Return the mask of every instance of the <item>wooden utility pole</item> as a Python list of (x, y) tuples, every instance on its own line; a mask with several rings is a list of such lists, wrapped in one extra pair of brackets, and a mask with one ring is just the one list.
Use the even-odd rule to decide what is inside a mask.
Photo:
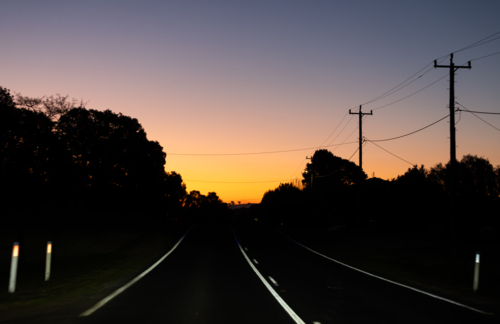
[(355, 114), (359, 115), (359, 166), (361, 169), (362, 171), (362, 145), (363, 141), (362, 132), (362, 117), (365, 115), (372, 115), (372, 111), (369, 112), (371, 113), (362, 113), (362, 107), (360, 104), (360, 108), (358, 113), (352, 113), (350, 108), (349, 113), (350, 114)]
[(437, 65), (437, 60), (434, 61), (434, 68), (449, 68), (450, 82), (450, 95), (449, 99), (450, 119), (450, 161), (453, 165), (456, 161), (456, 150), (455, 127), (455, 105), (454, 82), (455, 84), (454, 75), (456, 70), (463, 68), (471, 69), (471, 64), (469, 60), (468, 66), (455, 66), (453, 62), (453, 52), (450, 56), (450, 65)]
[(471, 69), (471, 62), (469, 61), (467, 66), (455, 66), (453, 62), (453, 52), (450, 56), (450, 65), (438, 65), (436, 59), (434, 62), (434, 68), (449, 68), (450, 84), (449, 104), (450, 114), (450, 181), (449, 185), (450, 193), (450, 215), (451, 227), (452, 253), (456, 255), (456, 245), (454, 231), (454, 205), (456, 189), (456, 169), (457, 165), (456, 154), (456, 140), (455, 133), (456, 135), (455, 124), (455, 95), (454, 91), (455, 77), (454, 79), (455, 73), (458, 69), (463, 68)]
[[(363, 143), (362, 128), (362, 117), (365, 115), (372, 115), (372, 111), (369, 112), (371, 113), (363, 113), (362, 111), (362, 107), (360, 104), (359, 112), (355, 113), (351, 113), (351, 109), (349, 110), (349, 114), (355, 114), (359, 115), (359, 166), (361, 170), (362, 171), (363, 171), (362, 166), (362, 147)], [(362, 200), (363, 188), (363, 184), (361, 181), (358, 185), (358, 224), (359, 228), (362, 228), (363, 220), (363, 216), (362, 218), (363, 212), (362, 204), (363, 198)]]

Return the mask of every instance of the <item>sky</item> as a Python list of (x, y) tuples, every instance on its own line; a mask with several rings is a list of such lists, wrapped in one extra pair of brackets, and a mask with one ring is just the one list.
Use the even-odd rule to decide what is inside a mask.
[[(454, 53), (454, 65), (465, 65), (471, 60), (471, 69), (459, 69), (455, 76), (455, 100), (469, 110), (500, 113), (500, 54), (480, 58), (500, 51), (500, 34), (487, 38), (500, 31), (500, 2), (495, 0), (467, 1), (371, 1), (260, 1), (125, 1), (57, 1), (0, 1), (0, 86), (25, 96), (38, 97), (59, 94), (87, 102), (87, 108), (112, 111), (138, 119), (150, 140), (158, 141), (167, 154), (165, 170), (180, 173), (189, 191), (198, 189), (203, 195), (214, 190), (224, 202), (258, 203), (265, 192), (295, 178), (301, 179), (307, 160), (320, 146), (358, 164), (358, 115), (349, 115), (349, 110), (374, 113), (363, 119), (363, 136), (370, 140), (386, 139), (410, 133), (449, 115), (449, 68), (433, 68), (433, 61), (439, 59), (441, 65), (450, 65), (449, 54), (486, 39), (487, 43)], [(389, 180), (403, 174), (413, 165), (423, 165), (428, 168), (450, 160), (449, 123), (446, 119), (428, 128), (398, 140), (363, 144), (363, 168), (367, 175)], [(486, 158), (495, 166), (500, 164), (500, 115), (478, 115), (492, 126), (467, 112), (456, 112), (457, 160), (468, 154)], [(374, 101), (391, 89), (398, 90)], [(409, 78), (402, 89), (394, 88)]]

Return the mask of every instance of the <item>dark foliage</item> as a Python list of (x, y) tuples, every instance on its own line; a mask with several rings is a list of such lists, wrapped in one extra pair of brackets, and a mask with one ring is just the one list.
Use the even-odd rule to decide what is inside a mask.
[[(148, 140), (144, 129), (136, 119), (111, 112), (86, 109), (82, 103), (78, 106), (75, 100), (69, 102), (66, 97), (30, 98), (17, 95), (15, 101), (8, 90), (0, 87), (0, 181), (2, 189), (2, 206), (7, 215), (37, 215), (27, 222), (23, 217), (10, 217), (33, 228), (58, 224), (82, 227), (155, 227), (161, 222), (183, 220), (183, 204), (193, 198), (194, 192), (188, 196), (181, 175), (175, 172), (168, 173), (164, 170), (166, 155), (158, 142)], [(226, 207), (213, 191), (206, 197), (198, 194), (193, 204), (199, 209), (215, 215)], [(43, 217), (43, 210), (51, 210), (48, 217)]]
[(227, 223), (229, 215), (228, 212), (227, 204), (222, 202), (215, 192), (209, 192), (207, 196), (201, 194), (199, 191), (193, 190), (186, 197), (184, 202), (185, 212), (185, 217), (190, 221), (206, 223)]
[(333, 230), (341, 228), (357, 228), (381, 231), (393, 231), (416, 232), (449, 236), (452, 227), (457, 236), (475, 235), (485, 228), (500, 230), (500, 198), (500, 166), (494, 168), (487, 159), (466, 154), (456, 166), (454, 211), (451, 211), (451, 166), (439, 164), (427, 170), (424, 166), (409, 168), (406, 173), (390, 181), (375, 178), (367, 179), (366, 174), (353, 163), (335, 156), (327, 150), (317, 150), (302, 175), (304, 188), (300, 189), (290, 184), (281, 184), (277, 189), (266, 192), (262, 199), (261, 210), (262, 220), (273, 226), (304, 227)]
[(261, 204), (262, 209), (264, 212), (263, 217), (271, 226), (281, 226), (290, 227), (301, 226), (305, 220), (305, 195), (299, 188), (287, 183), (285, 184), (280, 184), (278, 188), (266, 192), (263, 197)]

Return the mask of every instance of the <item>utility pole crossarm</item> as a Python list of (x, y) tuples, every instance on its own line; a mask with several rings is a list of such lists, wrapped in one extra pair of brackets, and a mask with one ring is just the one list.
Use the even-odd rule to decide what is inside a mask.
[[(455, 66), (453, 63), (452, 66), (448, 65), (437, 65), (437, 60), (434, 60), (434, 67), (437, 68), (448, 68), (452, 67), (456, 69), (463, 68), (471, 69), (471, 63), (469, 60), (467, 66)], [(450, 55), (453, 57), (453, 54)]]

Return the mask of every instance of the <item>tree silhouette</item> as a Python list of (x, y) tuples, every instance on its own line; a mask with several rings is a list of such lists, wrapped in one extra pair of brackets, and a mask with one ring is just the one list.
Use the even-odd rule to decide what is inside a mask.
[(158, 142), (149, 141), (144, 130), (137, 120), (121, 114), (115, 114), (108, 110), (103, 112), (81, 108), (74, 108), (62, 115), (56, 127), (56, 133), (61, 141), (66, 147), (70, 161), (71, 168), (70, 172), (73, 176), (75, 185), (80, 188), (103, 185), (109, 185), (128, 189), (135, 188), (144, 188), (153, 183), (163, 181), (164, 173), (163, 168), (166, 156)]
[(166, 203), (168, 207), (168, 210), (174, 211), (178, 211), (182, 206), (182, 204), (186, 198), (187, 194), (186, 190), (186, 186), (182, 179), (181, 175), (173, 171), (169, 173), (165, 173), (164, 180), (162, 184), (163, 188), (160, 190), (166, 199)]
[(4, 88), (0, 86), (0, 106), (1, 108), (6, 107), (14, 107), (14, 101), (9, 89)]
[(55, 187), (55, 181), (59, 172), (58, 149), (57, 137), (52, 132), (54, 123), (43, 114), (29, 111), (25, 109), (17, 109), (10, 105), (10, 100), (6, 99), (0, 106), (0, 182), (3, 190), (4, 208), (17, 208), (14, 206), (25, 206), (29, 203), (34, 204), (46, 203), (55, 197), (49, 194), (51, 187)]
[(366, 179), (367, 175), (354, 163), (336, 156), (326, 149), (320, 149), (315, 152), (311, 159), (311, 163), (308, 163), (304, 173), (302, 174), (304, 178), (303, 183), (307, 188), (311, 188), (311, 174), (313, 174), (313, 182), (312, 189), (316, 191), (327, 191), (336, 190), (357, 184)]
[(385, 220), (393, 226), (410, 231), (415, 231), (434, 232), (443, 231), (448, 221), (446, 216), (447, 198), (443, 187), (438, 183), (432, 180), (431, 172), (426, 169), (422, 164), (419, 168), (416, 164), (413, 168), (409, 168), (405, 174), (397, 177), (392, 183), (392, 191), (389, 196), (392, 197), (392, 212), (384, 214)]
[(54, 121), (58, 119), (62, 115), (72, 109), (77, 108), (85, 108), (86, 102), (85, 104), (82, 100), (79, 103), (76, 99), (68, 100), (69, 96), (62, 96), (58, 94), (54, 97), (55, 96), (45, 97), (47, 96), (39, 97), (32, 97), (24, 96), (19, 93), (16, 93), (15, 102), (18, 108), (23, 108), (35, 112), (41, 112)]
[[(457, 185), (456, 192), (457, 196), (485, 196), (498, 197), (500, 190), (498, 175), (499, 171), (492, 166), (488, 159), (468, 154), (470, 155), (464, 155), (462, 159), (457, 165)], [(450, 164), (448, 163), (444, 166), (440, 163), (429, 170), (429, 179), (441, 185), (447, 190), (450, 182), (449, 173)]]
[(288, 183), (281, 184), (276, 189), (267, 191), (262, 198), (261, 205), (265, 214), (263, 218), (272, 226), (281, 226), (282, 223), (286, 226), (299, 226), (307, 221), (304, 217), (304, 208), (306, 207), (304, 199), (304, 193), (292, 184)]
[[(136, 119), (109, 111), (100, 111), (84, 108), (85, 104), (59, 95), (49, 97), (31, 98), (17, 94), (14, 100), (8, 89), (0, 87), (0, 186), (3, 190), (2, 203), (4, 212), (14, 212), (29, 207), (36, 211), (41, 206), (52, 205), (58, 208), (69, 208), (100, 210), (122, 215), (139, 213), (153, 217), (143, 218), (141, 224), (157, 224), (159, 219), (171, 213), (182, 215), (183, 204), (194, 209), (206, 210), (215, 215), (223, 215), (227, 205), (222, 202), (214, 191), (205, 196), (194, 190), (188, 195), (180, 173), (164, 171), (166, 155), (158, 142), (148, 140), (145, 130)], [(85, 224), (103, 226), (104, 218), (92, 217), (93, 213), (85, 213)], [(43, 224), (47, 225), (50, 219), (45, 219)], [(33, 226), (41, 225), (24, 221)]]

